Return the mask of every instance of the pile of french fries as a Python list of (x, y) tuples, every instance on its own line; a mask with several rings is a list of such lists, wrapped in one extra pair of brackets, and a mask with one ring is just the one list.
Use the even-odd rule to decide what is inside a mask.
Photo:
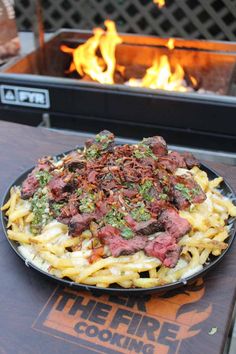
[(187, 277), (201, 270), (208, 261), (210, 255), (219, 256), (228, 246), (226, 241), (229, 235), (230, 227), (227, 223), (227, 218), (236, 216), (236, 208), (229, 198), (223, 196), (217, 188), (223, 179), (219, 177), (210, 182), (206, 173), (195, 166), (191, 172), (197, 182), (206, 193), (207, 199), (201, 204), (191, 205), (189, 210), (179, 211), (180, 216), (187, 219), (192, 227), (191, 231), (180, 240), (179, 244), (182, 248), (181, 256), (175, 268), (170, 269), (162, 265), (159, 259), (146, 256), (143, 250), (128, 256), (111, 257), (107, 248), (107, 255), (90, 264), (89, 258), (92, 254), (94, 239), (90, 230), (83, 232), (80, 236), (74, 237), (69, 236), (67, 226), (56, 221), (52, 221), (45, 226), (40, 234), (36, 235), (30, 232), (30, 224), (34, 216), (31, 210), (31, 204), (29, 200), (22, 200), (20, 196), (20, 187), (13, 187), (10, 192), (10, 197), (8, 201), (1, 209), (8, 216), (8, 238), (19, 243), (18, 249), (28, 262), (47, 272), (60, 278), (68, 278), (74, 282), (106, 288), (113, 284), (117, 284), (124, 288), (130, 288), (134, 287), (147, 288), (171, 283)]

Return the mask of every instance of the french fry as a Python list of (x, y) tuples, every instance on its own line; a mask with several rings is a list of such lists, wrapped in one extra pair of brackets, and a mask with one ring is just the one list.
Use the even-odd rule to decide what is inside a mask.
[(21, 208), (23, 209), (16, 210), (12, 212), (9, 216), (9, 221), (12, 222), (16, 221), (16, 220), (21, 218), (24, 217), (29, 214), (29, 209), (27, 208)]
[(215, 178), (216, 179), (210, 181), (209, 184), (209, 188), (212, 189), (218, 187), (219, 185), (223, 180), (223, 179), (222, 177), (219, 177)]
[(156, 268), (153, 268), (149, 270), (149, 277), (152, 278), (157, 278), (157, 273)]
[(200, 264), (203, 264), (201, 265), (205, 264), (211, 252), (212, 251), (208, 249), (204, 249), (201, 253), (199, 260), (200, 260)]
[(163, 281), (161, 279), (157, 278), (153, 279), (154, 278), (138, 278), (133, 280), (133, 284), (137, 287), (143, 288), (147, 288), (154, 287), (159, 285), (163, 285)]
[(25, 222), (27, 223), (31, 223), (34, 217), (34, 215), (32, 212), (28, 214), (25, 218)]
[(16, 241), (18, 241), (20, 243), (31, 243), (31, 234), (29, 234), (21, 232), (15, 232), (11, 230), (8, 230), (8, 235), (9, 239)]
[(11, 201), (11, 197), (0, 209), (1, 211), (5, 211), (5, 210), (9, 209)]
[(119, 282), (121, 282), (132, 279), (136, 279), (139, 278), (139, 274), (134, 272), (130, 274), (117, 276), (118, 275), (102, 276), (91, 276), (86, 278), (86, 279), (84, 278), (83, 277), (81, 281), (81, 277), (76, 278), (76, 281), (80, 283), (85, 283), (89, 285), (95, 285), (98, 283), (104, 283), (111, 284)]

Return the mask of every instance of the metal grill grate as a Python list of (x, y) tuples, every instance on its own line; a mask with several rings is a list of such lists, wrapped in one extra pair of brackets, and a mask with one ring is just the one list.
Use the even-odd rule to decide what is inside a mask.
[[(42, 0), (44, 11), (44, 22), (46, 30), (56, 30), (60, 28), (73, 28), (90, 29), (103, 23), (104, 19), (108, 18), (115, 20), (119, 31), (124, 32), (150, 34), (166, 37), (200, 38), (226, 40), (236, 40), (236, 0), (166, 0), (166, 6), (160, 9), (150, 0), (59, 0), (55, 1), (51, 0)], [(16, 11), (18, 26), (20, 30), (27, 30), (31, 28), (31, 22), (33, 9), (31, 0), (16, 0)]]

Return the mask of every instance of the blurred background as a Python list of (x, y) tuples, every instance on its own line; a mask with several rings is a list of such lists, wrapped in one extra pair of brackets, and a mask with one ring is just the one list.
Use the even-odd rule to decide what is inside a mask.
[[(163, 37), (177, 37), (201, 39), (212, 39), (232, 41), (236, 41), (236, 0), (165, 0), (165, 6), (160, 7), (156, 2), (157, 0), (58, 0), (41, 0), (43, 11), (44, 26), (46, 31), (54, 31), (63, 27), (68, 28), (93, 29), (93, 27), (102, 25), (105, 19), (108, 18), (115, 21), (119, 32), (124, 32), (157, 35)], [(32, 15), (34, 11), (34, 5), (35, 1), (27, 0), (16, 0), (15, 7), (18, 30), (25, 31), (31, 30), (32, 22)]]

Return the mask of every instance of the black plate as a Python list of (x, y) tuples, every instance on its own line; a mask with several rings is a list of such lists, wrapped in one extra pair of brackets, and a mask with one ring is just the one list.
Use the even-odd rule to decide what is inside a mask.
[[(1, 216), (1, 220), (4, 232), (7, 239), (9, 243), (17, 255), (24, 261), (27, 266), (32, 268), (39, 272), (43, 275), (59, 283), (64, 286), (67, 286), (83, 290), (88, 290), (94, 292), (112, 293), (121, 294), (136, 295), (140, 295), (163, 292), (185, 285), (190, 282), (191, 282), (200, 276), (202, 276), (220, 262), (226, 254), (230, 248), (235, 237), (236, 229), (236, 219), (232, 218), (228, 219), (228, 225), (231, 225), (231, 227), (227, 241), (228, 245), (227, 249), (224, 250), (220, 256), (216, 257), (211, 255), (210, 257), (210, 261), (207, 265), (203, 266), (202, 270), (186, 278), (173, 283), (168, 284), (161, 286), (154, 287), (145, 289), (139, 288), (126, 289), (118, 286), (117, 287), (101, 288), (94, 286), (76, 283), (72, 281), (65, 279), (61, 279), (49, 274), (42, 270), (37, 267), (29, 261), (27, 261), (23, 255), (18, 251), (18, 243), (7, 238), (7, 218), (2, 211)], [(29, 172), (31, 172), (33, 168), (26, 171), (13, 182), (9, 188), (3, 200), (2, 206), (6, 203), (9, 198), (10, 194), (10, 190), (12, 186), (20, 186), (27, 176)], [(221, 184), (221, 191), (223, 195), (228, 197), (232, 200), (236, 201), (236, 197), (232, 189), (229, 184), (225, 180)], [(202, 163), (200, 168), (206, 172), (210, 180), (218, 177), (217, 173)], [(61, 154), (56, 157), (59, 158), (65, 154)], [(64, 153), (67, 154), (68, 152)]]

